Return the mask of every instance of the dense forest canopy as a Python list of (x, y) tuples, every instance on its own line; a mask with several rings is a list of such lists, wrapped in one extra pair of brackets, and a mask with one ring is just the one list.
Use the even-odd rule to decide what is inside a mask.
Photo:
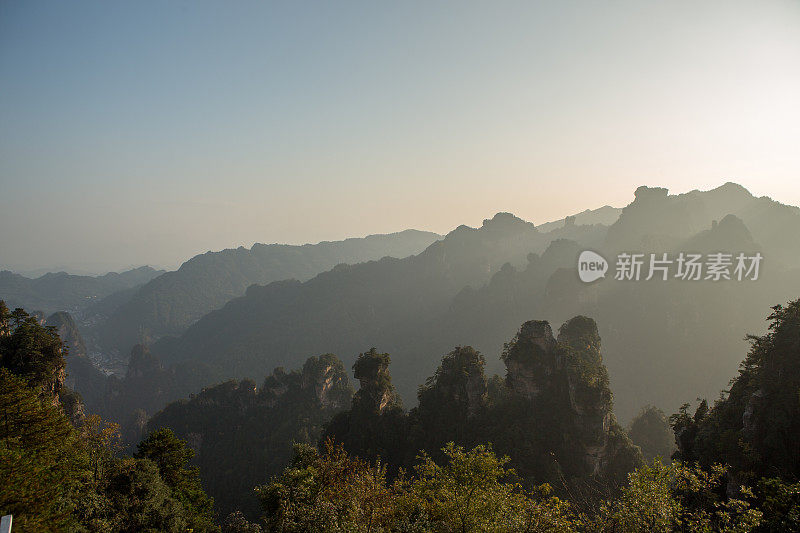
[[(704, 400), (692, 416), (685, 406), (670, 418), (678, 447), (670, 463), (663, 437), (664, 413), (648, 405), (631, 424), (630, 436), (615, 422), (597, 325), (582, 315), (563, 323), (556, 337), (546, 321), (526, 321), (504, 348), (505, 377), (486, 377), (484, 356), (469, 346), (457, 347), (443, 356), (439, 368), (419, 389), (419, 406), (404, 411), (391, 382), (391, 356), (373, 349), (361, 354), (352, 369), (361, 388), (354, 394), (341, 361), (331, 354), (310, 358), (300, 371), (275, 370), (259, 388), (251, 381), (225, 383), (168, 407), (150, 422), (147, 435), (130, 455), (122, 452), (118, 426), (93, 415), (68, 416), (70, 395), (64, 386), (65, 349), (54, 327), (46, 327), (19, 308), (12, 312), (0, 304), (0, 438), (1, 512), (15, 515), (15, 526), (24, 531), (351, 531), (731, 531), (790, 531), (800, 526), (800, 479), (796, 450), (800, 384), (795, 380), (800, 361), (800, 299), (772, 309), (768, 334), (751, 338), (752, 347), (731, 387), (711, 408)], [(654, 458), (645, 464), (641, 451)]]

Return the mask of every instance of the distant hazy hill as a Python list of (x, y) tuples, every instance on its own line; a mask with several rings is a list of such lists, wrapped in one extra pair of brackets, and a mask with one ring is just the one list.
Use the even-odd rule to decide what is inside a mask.
[(111, 273), (101, 276), (86, 276), (70, 275), (63, 272), (46, 274), (40, 277), (33, 279), (8, 271), (0, 271), (0, 299), (4, 299), (10, 308), (19, 307), (34, 311), (41, 311), (48, 314), (58, 311), (76, 312), (85, 309), (92, 304), (116, 292), (143, 284), (165, 272), (161, 270), (155, 270), (147, 266), (119, 273)]
[(623, 209), (618, 221), (610, 227), (606, 248), (616, 250), (638, 250), (671, 248), (711, 227), (713, 221), (720, 221), (727, 215), (734, 215), (743, 221), (755, 241), (769, 251), (769, 261), (787, 266), (800, 266), (800, 241), (797, 231), (800, 226), (800, 208), (781, 204), (767, 197), (756, 198), (740, 185), (730, 182), (710, 191), (693, 191), (678, 195), (668, 195), (667, 189), (661, 188), (640, 187), (635, 194), (635, 201)]
[(525, 265), (530, 255), (544, 251), (552, 241), (566, 237), (591, 247), (603, 242), (607, 228), (601, 225), (583, 226), (569, 224), (548, 233), (541, 233), (532, 224), (507, 213), (500, 213), (479, 228), (459, 227), (418, 255), (402, 259), (389, 258), (350, 266), (341, 265), (306, 282), (288, 281), (250, 287), (245, 295), (202, 318), (179, 339), (164, 339), (155, 345), (154, 351), (169, 363), (190, 361), (209, 365), (218, 371), (220, 377), (266, 376), (277, 366), (295, 367), (312, 354), (331, 352), (339, 354), (347, 364), (358, 353), (375, 345), (398, 356), (394, 373), (401, 392), (412, 397), (417, 385), (432, 372), (441, 355), (461, 340), (441, 329), (442, 319), (447, 316), (455, 296), (466, 287), (481, 287), (507, 263)]
[(278, 244), (256, 244), (249, 250), (242, 247), (199, 255), (187, 261), (176, 271), (163, 274), (127, 297), (127, 301), (112, 310), (111, 314), (98, 330), (101, 345), (106, 348), (117, 348), (127, 353), (134, 344), (157, 339), (162, 336), (179, 334), (200, 317), (245, 292), (248, 286), (287, 279), (306, 280), (341, 263), (356, 263), (386, 257), (405, 257), (419, 252), (441, 237), (435, 233), (411, 230), (403, 232), (298, 246)]

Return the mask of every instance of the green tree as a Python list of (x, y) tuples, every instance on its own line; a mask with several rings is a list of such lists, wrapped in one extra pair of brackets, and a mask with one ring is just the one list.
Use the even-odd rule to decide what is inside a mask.
[(26, 380), (27, 384), (41, 393), (43, 397), (55, 402), (63, 384), (65, 363), (64, 356), (65, 349), (54, 328), (42, 326), (37, 319), (19, 308), (10, 313), (4, 302), (0, 299), (0, 367), (7, 368), (14, 374)]
[(392, 487), (386, 485), (386, 469), (380, 462), (372, 465), (361, 459), (349, 456), (341, 445), (336, 445), (327, 440), (324, 453), (320, 454), (316, 449), (307, 445), (295, 445), (293, 461), (281, 476), (276, 477), (267, 484), (257, 487), (256, 491), (261, 501), (269, 531), (294, 532), (375, 532), (392, 531), (395, 518), (395, 494)]
[(708, 470), (676, 463), (665, 465), (656, 459), (652, 464), (641, 467), (629, 475), (629, 483), (622, 491), (619, 497), (605, 503), (596, 517), (591, 517), (586, 524), (587, 531), (639, 533), (662, 531), (737, 533), (751, 531), (760, 523), (762, 512), (751, 507), (752, 493), (746, 488), (742, 488), (742, 499), (726, 499), (721, 490), (724, 481), (725, 469), (717, 464)]
[(136, 459), (128, 457), (115, 463), (114, 467), (108, 476), (106, 490), (111, 512), (104, 523), (109, 527), (108, 531), (117, 531), (121, 533), (158, 532), (177, 533), (186, 531), (189, 526), (185, 510), (179, 501), (174, 498), (170, 487), (166, 485), (160, 476), (158, 466), (150, 459)]
[(509, 458), (498, 458), (489, 446), (480, 445), (469, 451), (449, 442), (442, 450), (446, 463), (442, 465), (437, 464), (427, 455), (423, 453), (416, 468), (417, 478), (411, 483), (411, 489), (419, 501), (431, 525), (431, 530), (444, 532), (457, 531), (463, 533), (483, 531), (509, 531), (520, 518), (526, 502), (517, 485), (504, 481), (513, 474), (513, 470), (506, 468)]
[(133, 456), (139, 459), (150, 459), (158, 466), (158, 471), (165, 484), (170, 488), (174, 498), (183, 506), (188, 527), (196, 531), (219, 531), (214, 523), (213, 500), (203, 491), (197, 467), (188, 465), (195, 452), (187, 446), (185, 442), (177, 438), (169, 428), (163, 428), (152, 433), (138, 445), (138, 452)]
[(28, 386), (25, 380), (12, 374), (7, 368), (0, 368), (0, 480), (0, 515), (13, 514), (15, 530), (30, 531), (52, 531), (68, 529), (76, 525), (77, 521), (74, 515), (76, 495), (80, 492), (85, 457), (76, 432), (59, 408), (41, 401), (36, 391)]

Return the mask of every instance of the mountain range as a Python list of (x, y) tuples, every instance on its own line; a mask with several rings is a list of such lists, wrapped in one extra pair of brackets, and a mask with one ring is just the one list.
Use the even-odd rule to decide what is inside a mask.
[[(579, 313), (598, 319), (608, 349), (606, 359), (620, 417), (628, 420), (643, 404), (652, 403), (672, 410), (690, 394), (714, 394), (735, 369), (745, 345), (735, 335), (721, 336), (719, 331), (763, 333), (764, 326), (760, 314), (748, 311), (785, 300), (785, 294), (800, 291), (798, 239), (789, 238), (800, 231), (800, 210), (765, 198), (757, 198), (738, 185), (728, 183), (714, 190), (669, 195), (667, 189), (641, 187), (613, 225), (579, 225), (569, 218), (547, 233), (510, 214), (500, 213), (477, 228), (460, 226), (416, 256), (340, 266), (306, 281), (284, 281), (250, 287), (245, 294), (204, 317), (176, 338), (163, 338), (153, 346), (153, 352), (167, 364), (200, 364), (217, 379), (265, 376), (278, 366), (297, 367), (310, 355), (334, 352), (350, 365), (357, 354), (373, 346), (392, 354), (394, 380), (403, 398), (413, 398), (417, 384), (434, 370), (435, 362), (456, 344), (470, 344), (486, 354), (488, 371), (499, 371), (502, 343), (514, 333), (508, 327), (537, 315), (558, 324)], [(577, 255), (584, 249), (597, 250), (612, 259), (619, 251), (668, 252), (730, 249), (730, 253), (761, 251), (765, 257), (759, 281), (696, 283), (678, 280), (624, 283), (610, 278), (593, 284), (582, 284), (576, 274)]]
[(98, 343), (105, 349), (118, 349), (127, 354), (135, 343), (153, 341), (163, 336), (181, 334), (191, 323), (235, 297), (241, 296), (250, 285), (288, 279), (306, 280), (341, 263), (356, 263), (388, 256), (403, 257), (417, 253), (441, 237), (435, 233), (411, 230), (396, 233), (297, 246), (281, 244), (256, 244), (249, 249), (243, 247), (198, 255), (183, 263), (179, 269), (156, 277), (130, 295), (110, 310), (97, 328)]
[(11, 309), (19, 307), (48, 314), (59, 311), (67, 311), (72, 313), (81, 312), (101, 300), (111, 295), (146, 283), (165, 272), (146, 266), (119, 273), (110, 273), (100, 276), (71, 275), (64, 272), (48, 273), (36, 278), (31, 278), (6, 270), (0, 272), (0, 295)]

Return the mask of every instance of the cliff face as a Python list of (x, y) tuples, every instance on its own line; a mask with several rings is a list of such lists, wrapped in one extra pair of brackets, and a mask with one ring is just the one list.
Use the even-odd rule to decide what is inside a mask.
[(338, 411), (347, 407), (352, 398), (353, 394), (348, 378), (341, 361), (334, 354), (325, 354), (318, 357), (310, 357), (303, 366), (301, 371), (288, 373), (281, 367), (275, 369), (271, 375), (266, 378), (258, 397), (258, 402), (270, 407), (274, 407), (286, 402), (297, 402), (310, 408), (325, 410)]
[(45, 325), (55, 327), (57, 333), (62, 340), (66, 349), (66, 372), (65, 385), (79, 394), (88, 407), (93, 411), (97, 409), (102, 400), (106, 384), (106, 376), (98, 370), (87, 356), (87, 351), (85, 343), (73, 318), (68, 312), (57, 312), (47, 318)]
[(163, 405), (180, 397), (184, 393), (175, 386), (175, 371), (164, 369), (160, 361), (144, 345), (137, 345), (132, 349), (125, 377), (121, 379), (116, 376), (111, 376), (106, 380), (101, 399), (94, 407), (102, 417), (121, 423), (123, 440), (131, 445), (141, 439), (147, 417), (155, 412)]
[(547, 321), (530, 321), (523, 324), (515, 338), (505, 346), (503, 359), (507, 367), (506, 383), (527, 413), (526, 417), (542, 429), (558, 428), (558, 432), (540, 444), (549, 447), (558, 461), (569, 469), (572, 476), (584, 478), (595, 476), (616, 477), (619, 462), (634, 466), (638, 460), (638, 452), (624, 435), (612, 413), (612, 396), (609, 388), (607, 371), (602, 363), (599, 334), (594, 320), (580, 315), (562, 325), (556, 340)]
[(69, 355), (76, 357), (86, 357), (87, 352), (86, 346), (75, 322), (71, 315), (65, 312), (57, 312), (48, 317), (45, 324), (56, 328), (56, 332), (61, 339)]
[(57, 406), (61, 404), (60, 399), (60, 395), (64, 387), (66, 376), (65, 366), (62, 365), (55, 369), (51, 376), (42, 383), (40, 391), (40, 396), (44, 400), (52, 405)]
[(505, 352), (503, 358), (507, 368), (506, 380), (509, 387), (517, 394), (534, 403), (543, 390), (548, 388), (548, 384), (554, 371), (558, 366), (556, 359), (556, 343), (549, 323), (545, 321), (529, 321), (522, 325), (517, 336), (511, 345), (506, 345)]
[(354, 368), (361, 385), (350, 410), (340, 414), (329, 425), (325, 436), (343, 444), (350, 453), (372, 459), (379, 457), (389, 465), (412, 468), (421, 449), (436, 459), (445, 443), (451, 442), (468, 447), (492, 442), (499, 454), (511, 457), (511, 465), (525, 482), (531, 485), (546, 482), (565, 489), (586, 488), (590, 482), (596, 495), (597, 487), (616, 488), (641, 461), (641, 454), (627, 437), (612, 413), (612, 397), (600, 351), (601, 340), (594, 320), (579, 315), (561, 326), (557, 339), (547, 321), (530, 321), (523, 324), (518, 333), (505, 347), (503, 359), (507, 367), (506, 379), (485, 377), (485, 358), (470, 346), (457, 347), (445, 356), (435, 373), (419, 389), (419, 406), (405, 414), (394, 400), (388, 368), (389, 356), (372, 350), (360, 356)]
[(433, 378), (429, 380), (419, 393), (420, 404), (423, 408), (429, 405), (434, 409), (440, 409), (444, 405), (451, 406), (460, 412), (461, 416), (472, 416), (476, 414), (487, 405), (488, 393), (488, 384), (484, 373), (485, 361), (482, 355), (470, 347), (456, 347), (451, 353), (444, 357), (441, 364)]
[[(486, 419), (490, 403), (490, 383), (484, 372), (486, 364), (483, 355), (469, 346), (455, 347), (455, 349), (443, 357), (441, 363), (435, 372), (418, 391), (419, 405), (408, 413), (408, 449), (405, 455), (407, 469), (413, 468), (418, 452), (423, 450), (437, 460), (444, 460), (441, 450), (449, 441), (467, 447), (496, 441), (483, 437), (482, 432), (487, 426)], [(496, 389), (497, 383), (491, 383)]]

